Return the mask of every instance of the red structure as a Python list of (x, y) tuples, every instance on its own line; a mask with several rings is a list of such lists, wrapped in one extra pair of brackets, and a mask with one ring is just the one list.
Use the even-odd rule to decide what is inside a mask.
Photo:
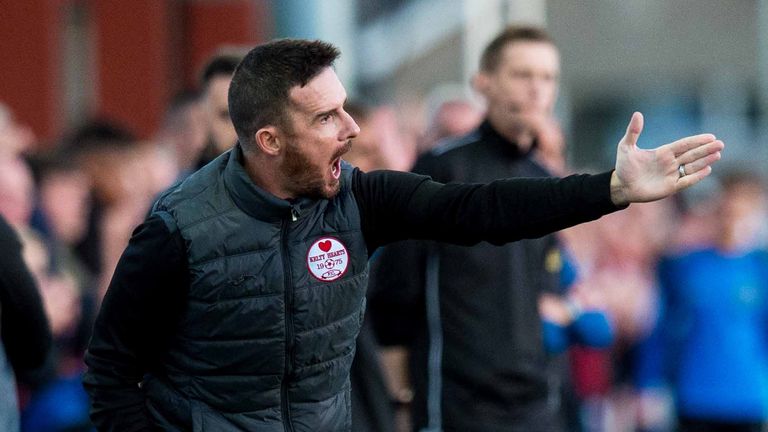
[[(271, 33), (271, 23), (267, 0), (133, 0), (0, 0), (0, 100), (12, 109), (20, 121), (31, 126), (37, 135), (44, 140), (56, 138), (69, 126), (66, 100), (74, 98), (86, 105), (85, 111), (88, 115), (105, 117), (124, 125), (142, 137), (149, 137), (155, 130), (166, 106), (173, 94), (185, 87), (194, 86), (198, 70), (208, 56), (222, 45), (253, 45), (267, 39)], [(66, 95), (65, 72), (68, 26), (77, 25), (70, 18), (76, 7), (85, 18), (84, 28), (88, 42), (82, 54), (90, 70), (82, 75), (83, 82), (75, 88), (88, 88), (87, 95)]]

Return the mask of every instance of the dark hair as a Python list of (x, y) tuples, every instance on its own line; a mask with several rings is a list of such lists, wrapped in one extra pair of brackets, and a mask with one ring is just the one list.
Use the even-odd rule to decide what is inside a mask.
[(336, 47), (326, 42), (294, 39), (279, 39), (256, 47), (247, 54), (235, 71), (228, 93), (229, 112), (240, 141), (247, 145), (251, 144), (253, 134), (260, 128), (270, 124), (287, 127), (285, 120), (285, 109), (289, 102), (289, 90), (295, 86), (304, 86), (324, 69), (331, 66), (341, 53)]
[(215, 55), (209, 59), (203, 68), (200, 77), (200, 87), (202, 91), (205, 91), (209, 83), (214, 77), (224, 75), (228, 77), (233, 74), (242, 58), (241, 55), (230, 53), (221, 53)]
[(184, 89), (173, 96), (164, 113), (160, 126), (160, 130), (171, 130), (185, 127), (183, 124), (185, 115), (189, 108), (199, 103), (201, 96), (198, 91), (190, 89)]
[(39, 185), (46, 178), (53, 174), (62, 173), (72, 173), (81, 171), (81, 167), (77, 158), (70, 153), (61, 149), (56, 149), (45, 153), (35, 154), (27, 159), (28, 164), (32, 172), (35, 183)]
[(110, 120), (97, 118), (89, 121), (85, 123), (65, 137), (61, 146), (63, 151), (74, 156), (78, 156), (90, 152), (120, 148), (125, 148), (132, 147), (137, 140), (136, 135), (124, 126)]
[(540, 42), (549, 43), (555, 45), (554, 39), (542, 28), (529, 26), (509, 26), (489, 43), (484, 50), (480, 60), (480, 67), (483, 72), (492, 72), (498, 67), (503, 49), (508, 45), (514, 42), (522, 41), (529, 42)]

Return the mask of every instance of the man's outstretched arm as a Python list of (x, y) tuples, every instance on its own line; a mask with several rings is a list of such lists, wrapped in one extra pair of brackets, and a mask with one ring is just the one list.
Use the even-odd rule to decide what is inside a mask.
[(410, 238), (428, 239), (470, 245), (484, 240), (496, 244), (545, 235), (577, 224), (593, 220), (624, 207), (632, 202), (643, 202), (661, 199), (695, 184), (711, 172), (711, 164), (719, 160), (724, 144), (710, 134), (687, 137), (653, 150), (639, 150), (636, 144), (642, 128), (642, 115), (636, 113), (619, 145), (615, 170), (597, 175), (574, 175), (564, 178), (522, 178), (498, 180), (487, 184), (439, 184), (424, 176), (384, 171), (356, 174), (353, 179), (353, 190), (357, 198), (367, 242), (371, 250), (389, 242)]
[(139, 385), (145, 373), (150, 372), (159, 363), (183, 295), (186, 285), (186, 260), (180, 235), (175, 229), (170, 229), (160, 217), (153, 216), (135, 230), (129, 244), (119, 262), (101, 307), (85, 359), (88, 369), (82, 382), (91, 399), (91, 418), (99, 431), (140, 431), (153, 429), (145, 407), (145, 397)]
[(615, 170), (611, 179), (611, 200), (619, 206), (635, 202), (648, 202), (664, 198), (695, 184), (711, 173), (711, 165), (719, 159), (725, 145), (712, 134), (703, 134), (683, 138), (652, 150), (642, 150), (636, 146), (644, 124), (642, 113), (634, 112), (625, 135), (618, 144)]

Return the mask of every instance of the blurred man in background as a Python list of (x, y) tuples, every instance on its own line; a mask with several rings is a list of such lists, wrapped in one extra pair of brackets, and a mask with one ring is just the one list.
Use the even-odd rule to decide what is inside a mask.
[(417, 150), (419, 155), (426, 153), (441, 141), (451, 138), (461, 137), (472, 131), (482, 122), (485, 112), (478, 104), (464, 94), (462, 90), (448, 86), (438, 87), (427, 97), (427, 124), (425, 132), (419, 141)]
[(167, 107), (160, 127), (154, 136), (160, 150), (174, 162), (176, 174), (180, 177), (185, 177), (190, 174), (196, 169), (202, 153), (209, 143), (208, 111), (204, 108), (199, 93), (194, 91), (183, 91), (176, 95)]
[(227, 95), (234, 71), (242, 58), (241, 54), (228, 50), (216, 54), (209, 59), (202, 71), (200, 79), (200, 89), (202, 96), (202, 104), (208, 129), (208, 141), (198, 162), (197, 167), (201, 167), (232, 147), (237, 141), (237, 136), (229, 114)]
[(34, 370), (43, 364), (47, 357), (51, 346), (51, 331), (44, 310), (40, 294), (33, 278), (24, 262), (22, 254), (23, 247), (14, 228), (9, 225), (0, 212), (0, 307), (3, 311), (0, 315), (0, 330), (2, 337), (0, 344), (0, 390), (3, 394), (0, 398), (0, 428), (5, 431), (18, 431), (20, 425), (17, 396), (17, 390), (14, 375)]
[[(372, 282), (377, 294), (370, 306), (383, 343), (408, 345), (411, 349), (411, 374), (415, 392), (413, 407), (414, 430), (505, 431), (558, 431), (561, 427), (556, 404), (548, 403), (547, 357), (542, 344), (542, 330), (538, 307), (540, 294), (562, 292), (560, 285), (561, 256), (557, 238), (551, 236), (499, 246), (485, 244), (469, 247), (421, 242), (411, 242), (387, 247), (374, 265)], [(535, 158), (538, 148), (561, 153), (563, 136), (553, 115), (560, 74), (560, 57), (553, 40), (541, 29), (530, 27), (511, 27), (502, 32), (485, 49), (473, 85), (487, 100), (486, 120), (473, 132), (462, 138), (443, 142), (417, 162), (413, 172), (429, 175), (439, 182), (484, 182), (507, 177), (542, 177), (551, 175)], [(545, 313), (559, 308), (543, 307)]]

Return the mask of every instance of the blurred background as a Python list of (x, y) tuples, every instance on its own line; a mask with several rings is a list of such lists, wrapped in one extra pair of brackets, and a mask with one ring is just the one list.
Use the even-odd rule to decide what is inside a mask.
[(757, 164), (766, 162), (764, 115), (768, 96), (768, 12), (765, 0), (692, 0), (625, 2), (606, 0), (330, 0), (140, 0), (128, 2), (113, 0), (3, 0), (0, 9), (0, 71), (0, 99), (40, 138), (39, 146), (51, 146), (62, 132), (95, 115), (118, 121), (146, 139), (159, 127), (165, 107), (176, 92), (194, 85), (204, 60), (223, 45), (250, 45), (276, 37), (320, 38), (337, 44), (343, 52), (337, 69), (350, 94), (368, 102), (393, 103), (412, 122), (427, 122), (430, 99), (450, 91), (469, 91), (468, 83), (484, 45), (507, 23), (531, 23), (545, 26), (561, 48), (563, 71), (559, 115), (570, 139), (569, 157), (576, 166), (603, 166), (611, 157), (613, 143), (633, 110), (643, 110), (651, 127), (643, 142), (656, 143), (693, 131), (709, 130), (727, 139), (729, 160), (740, 158)]

